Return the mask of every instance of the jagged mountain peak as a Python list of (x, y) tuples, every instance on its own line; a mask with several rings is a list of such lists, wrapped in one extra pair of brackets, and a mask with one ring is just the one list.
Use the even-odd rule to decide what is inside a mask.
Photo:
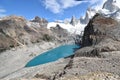
[(77, 17), (73, 16), (72, 17), (70, 23), (71, 24), (74, 26), (77, 24), (78, 24), (79, 20), (75, 18)]
[(30, 21), (33, 22), (40, 23), (38, 24), (42, 27), (47, 27), (48, 21), (46, 19), (42, 18), (41, 18), (38, 16), (37, 16), (32, 20)]
[(91, 18), (95, 15), (96, 11), (96, 10), (89, 7), (86, 12), (85, 16), (80, 18), (80, 22), (83, 24), (87, 24)]
[(110, 17), (117, 20), (120, 20), (120, 8), (118, 4), (118, 1), (114, 0), (108, 0), (103, 4), (103, 8), (97, 12), (99, 13), (106, 17)]
[(31, 21), (34, 22), (48, 22), (46, 19), (42, 18), (41, 18), (38, 16), (37, 16)]
[(119, 6), (117, 6), (117, 1), (115, 0), (108, 0), (104, 3), (103, 8), (104, 9), (106, 9), (110, 11), (111, 12), (113, 12), (119, 9)]

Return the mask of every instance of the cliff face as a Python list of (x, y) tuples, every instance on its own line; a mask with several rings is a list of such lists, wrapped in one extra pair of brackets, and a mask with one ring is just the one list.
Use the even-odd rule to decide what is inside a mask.
[(92, 20), (90, 20), (90, 21), (86, 27), (85, 28), (85, 29), (82, 42), (82, 47), (90, 46), (95, 45), (96, 45), (102, 41), (102, 40), (110, 38), (111, 39), (118, 39), (119, 41), (119, 37), (115, 37), (117, 36), (120, 36), (120, 35), (116, 34), (119, 32), (117, 31), (113, 31), (117, 29), (115, 28), (119, 29), (119, 27), (117, 26), (119, 26), (118, 22), (111, 18), (107, 18), (99, 15), (100, 14), (96, 14)]
[[(75, 55), (78, 56), (84, 55), (87, 56), (103, 56), (99, 53), (105, 52), (118, 51), (120, 50), (119, 43), (120, 45), (120, 34), (119, 29), (120, 31), (120, 26), (119, 22), (111, 18), (104, 17), (101, 15), (98, 14), (94, 16), (94, 17), (85, 28), (84, 34), (82, 40), (82, 45), (81, 45), (83, 49), (84, 48), (82, 52), (82, 49), (79, 51), (77, 51)], [(85, 48), (83, 47), (89, 47), (86, 51), (84, 50)]]

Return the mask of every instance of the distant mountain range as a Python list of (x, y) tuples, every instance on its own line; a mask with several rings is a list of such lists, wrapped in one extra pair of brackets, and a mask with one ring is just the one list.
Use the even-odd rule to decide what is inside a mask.
[[(48, 28), (53, 27), (54, 27), (58, 24), (59, 25), (63, 28), (67, 30), (68, 32), (76, 34), (82, 34), (80, 33), (84, 31), (84, 27), (88, 24), (89, 20), (92, 19), (95, 14), (98, 13), (106, 17), (110, 17), (116, 19), (116, 20), (120, 20), (120, 8), (118, 4), (117, 6), (117, 2), (114, 0), (108, 0), (103, 4), (103, 8), (99, 10), (94, 9), (90, 8), (87, 9), (85, 16), (80, 18), (81, 19), (76, 19), (75, 16), (72, 16), (71, 21), (67, 21), (67, 23), (65, 22), (52, 22), (48, 23), (48, 27), (47, 25)], [(77, 0), (80, 1), (82, 0)]]

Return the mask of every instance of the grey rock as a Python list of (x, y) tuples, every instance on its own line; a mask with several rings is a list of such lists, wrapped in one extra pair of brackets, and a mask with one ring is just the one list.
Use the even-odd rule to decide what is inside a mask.
[(37, 15), (31, 22), (35, 22), (39, 23), (41, 27), (47, 27), (48, 21), (46, 19), (38, 17)]

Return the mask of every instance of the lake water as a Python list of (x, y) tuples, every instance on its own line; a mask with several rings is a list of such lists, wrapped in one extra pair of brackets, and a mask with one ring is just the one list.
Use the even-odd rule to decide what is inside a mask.
[(43, 53), (34, 58), (26, 64), (26, 67), (30, 67), (35, 66), (42, 64), (43, 64), (54, 61), (58, 60), (58, 59), (66, 57), (71, 55), (74, 54), (74, 51), (79, 48), (80, 48), (80, 46), (73, 44), (75, 45), (63, 45), (59, 47), (53, 49)]

